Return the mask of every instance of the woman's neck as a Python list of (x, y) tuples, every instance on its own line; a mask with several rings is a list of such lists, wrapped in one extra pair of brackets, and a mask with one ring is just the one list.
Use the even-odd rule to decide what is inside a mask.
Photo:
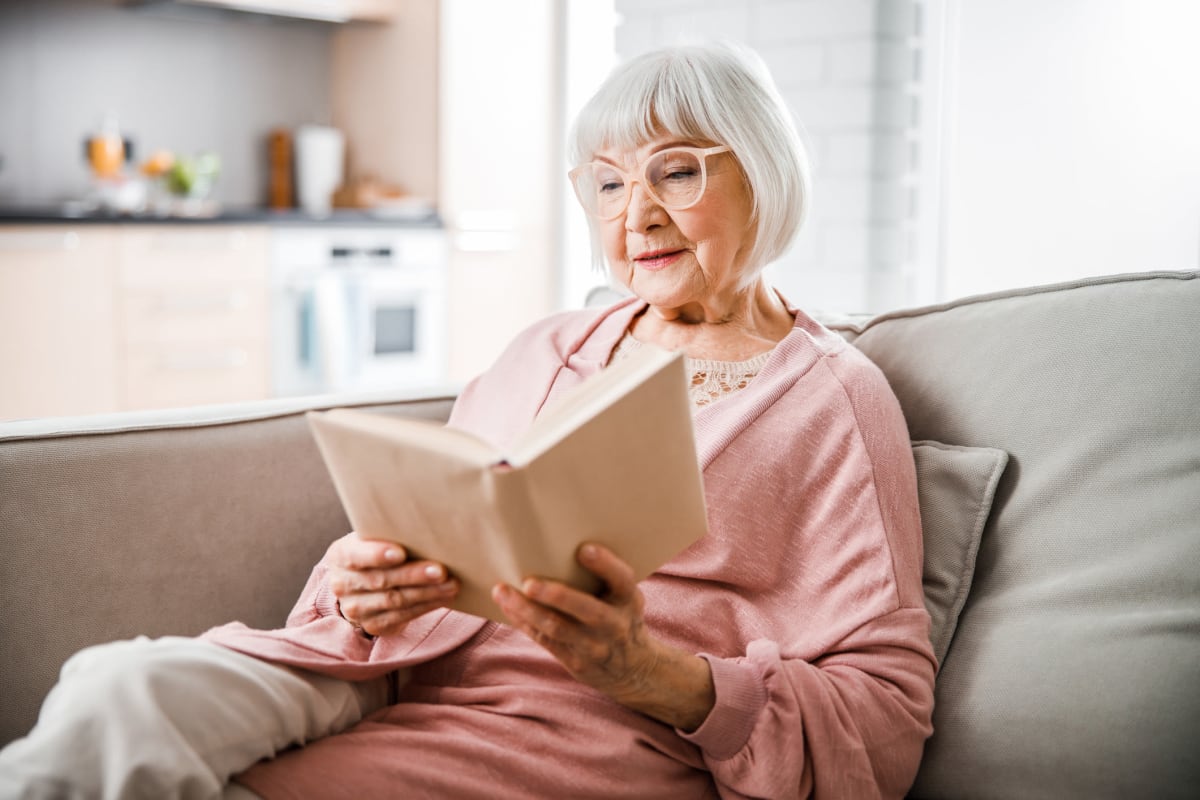
[(671, 350), (681, 349), (691, 358), (725, 361), (742, 361), (769, 350), (789, 333), (794, 324), (794, 319), (777, 293), (761, 279), (725, 303), (708, 305), (698, 302), (681, 308), (663, 309), (651, 306), (633, 321), (630, 332), (640, 341)]

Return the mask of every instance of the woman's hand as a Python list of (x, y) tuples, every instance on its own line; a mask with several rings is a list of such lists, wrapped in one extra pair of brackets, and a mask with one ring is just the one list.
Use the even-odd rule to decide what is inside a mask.
[(328, 550), (323, 561), (326, 566), (326, 584), (337, 598), (340, 612), (344, 618), (370, 635), (380, 636), (398, 632), (414, 618), (449, 603), (458, 592), (458, 582), (449, 576), (444, 565), (430, 561), (408, 561), (404, 548), (392, 542), (364, 539), (354, 532), (335, 541)]
[(689, 731), (699, 727), (715, 703), (715, 692), (708, 663), (704, 659), (667, 645), (651, 636), (644, 625), (644, 599), (630, 566), (602, 545), (584, 544), (577, 555), (580, 564), (602, 580), (607, 590), (598, 598), (549, 579), (526, 578), (520, 590), (503, 583), (493, 588), (493, 598), (515, 626), (547, 650), (577, 679), (625, 705), (671, 725)]

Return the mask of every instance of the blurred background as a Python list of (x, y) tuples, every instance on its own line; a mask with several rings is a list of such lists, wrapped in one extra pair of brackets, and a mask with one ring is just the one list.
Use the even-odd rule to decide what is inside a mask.
[(810, 149), (815, 179), (810, 218), (795, 247), (767, 273), (789, 299), (807, 309), (835, 312), (879, 312), (997, 290), (1123, 272), (1200, 266), (1200, 110), (1193, 83), (1200, 70), (1200, 4), (1186, 0), (124, 0), (29, 0), (0, 3), (0, 419), (108, 412), (335, 392), (453, 389), (487, 366), (516, 330), (553, 311), (581, 306), (607, 279), (591, 270), (587, 227), (570, 194), (563, 144), (571, 117), (615, 62), (659, 45), (716, 38), (747, 42), (767, 60)]

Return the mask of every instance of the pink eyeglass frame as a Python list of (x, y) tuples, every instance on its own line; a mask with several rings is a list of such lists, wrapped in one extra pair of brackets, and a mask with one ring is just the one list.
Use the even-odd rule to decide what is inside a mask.
[[(602, 221), (609, 221), (618, 217), (626, 211), (632, 196), (632, 184), (641, 183), (648, 194), (660, 205), (670, 210), (684, 210), (697, 204), (704, 196), (707, 186), (707, 157), (724, 152), (730, 152), (732, 148), (722, 145), (705, 148), (684, 146), (669, 147), (651, 154), (638, 164), (633, 174), (625, 171), (610, 162), (594, 160), (578, 166), (567, 172), (578, 200), (588, 214)], [(695, 199), (684, 205), (669, 205), (655, 192), (646, 175), (646, 169), (649, 162), (655, 158), (671, 152), (685, 152), (696, 156), (701, 166), (701, 188)], [(622, 177), (629, 189), (624, 203), (618, 211), (608, 216), (602, 216), (589, 210), (589, 205), (583, 197), (576, 179), (585, 170), (598, 164), (610, 168)]]

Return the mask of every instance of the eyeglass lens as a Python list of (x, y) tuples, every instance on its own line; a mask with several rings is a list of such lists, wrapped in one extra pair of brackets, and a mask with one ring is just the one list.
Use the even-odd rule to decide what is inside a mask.
[[(663, 206), (673, 209), (685, 208), (697, 202), (704, 189), (705, 175), (703, 161), (694, 153), (683, 150), (665, 150), (651, 156), (643, 166), (645, 189)], [(578, 173), (576, 180), (578, 193), (587, 210), (602, 219), (618, 216), (627, 206), (631, 189), (625, 174), (611, 165), (600, 162), (594, 162)]]

